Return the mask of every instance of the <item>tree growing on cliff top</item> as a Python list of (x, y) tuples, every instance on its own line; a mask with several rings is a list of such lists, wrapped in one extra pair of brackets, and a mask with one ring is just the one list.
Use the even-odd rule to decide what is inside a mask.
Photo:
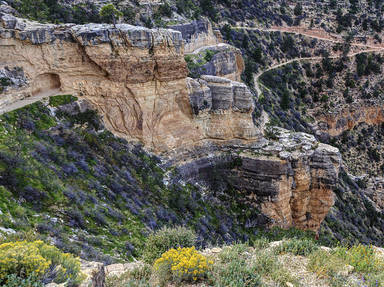
[(115, 26), (116, 24), (116, 20), (123, 16), (123, 13), (118, 10), (118, 9), (111, 3), (102, 7), (100, 11), (100, 16), (107, 22), (111, 23), (112, 22)]

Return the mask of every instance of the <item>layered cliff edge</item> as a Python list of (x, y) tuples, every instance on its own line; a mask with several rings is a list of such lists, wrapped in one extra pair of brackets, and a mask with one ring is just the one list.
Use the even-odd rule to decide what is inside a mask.
[[(251, 208), (259, 208), (269, 219), (269, 224), (285, 227), (295, 226), (305, 229), (318, 230), (322, 221), (334, 203), (333, 189), (336, 188), (341, 160), (338, 150), (328, 145), (319, 144), (312, 136), (275, 129), (269, 130), (269, 138), (264, 138), (264, 123), (254, 121), (254, 96), (244, 83), (237, 82), (244, 66), (238, 52), (232, 49), (228, 54), (217, 48), (219, 55), (213, 61), (214, 68), (198, 79), (187, 78), (188, 72), (184, 58), (184, 47), (188, 47), (188, 52), (221, 42), (209, 26), (188, 28), (188, 32), (160, 29), (150, 29), (123, 24), (113, 25), (96, 24), (78, 25), (45, 25), (26, 21), (4, 13), (1, 17), (0, 42), (0, 71), (22, 79), (17, 86), (11, 84), (1, 95), (0, 106), (4, 112), (10, 106), (26, 100), (59, 94), (72, 94), (88, 101), (102, 116), (106, 127), (116, 135), (132, 141), (142, 142), (146, 148), (160, 155), (170, 164), (177, 166), (183, 180), (198, 183), (205, 188), (233, 188), (242, 192), (245, 202)], [(209, 176), (218, 169), (222, 177), (218, 186)], [(190, 33), (185, 46), (182, 35)]]

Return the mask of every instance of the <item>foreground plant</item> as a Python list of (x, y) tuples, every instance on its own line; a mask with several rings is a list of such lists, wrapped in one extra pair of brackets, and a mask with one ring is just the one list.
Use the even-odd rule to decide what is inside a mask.
[(83, 276), (80, 271), (80, 260), (69, 253), (62, 253), (60, 250), (41, 241), (35, 241), (31, 242), (23, 241), (18, 241), (14, 242), (9, 242), (0, 245), (0, 284), (7, 284), (10, 280), (15, 281), (14, 277), (22, 279), (35, 278), (35, 281), (48, 281), (44, 279), (50, 278), (56, 283), (65, 283), (69, 286), (75, 286), (81, 283), (83, 279)]
[(154, 268), (159, 274), (163, 279), (167, 280), (171, 279), (178, 282), (185, 281), (196, 281), (205, 277), (209, 268), (213, 265), (213, 261), (209, 260), (204, 256), (197, 251), (194, 246), (189, 248), (183, 248), (171, 249), (163, 254), (160, 258), (156, 260), (154, 264)]

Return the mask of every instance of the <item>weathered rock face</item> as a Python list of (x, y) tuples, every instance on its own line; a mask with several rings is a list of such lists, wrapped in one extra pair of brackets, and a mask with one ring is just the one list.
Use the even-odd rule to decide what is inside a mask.
[[(162, 29), (153, 30), (124, 24), (114, 26), (99, 24), (77, 25), (46, 25), (30, 22), (5, 14), (1, 18), (2, 28), (0, 32), (0, 60), (3, 66), (13, 67), (15, 63), (22, 68), (30, 85), (26, 88), (7, 91), (2, 97), (4, 104), (30, 96), (51, 95), (59, 92), (78, 94), (90, 101), (103, 115), (106, 126), (116, 134), (131, 140), (138, 140), (155, 151), (161, 152), (187, 145), (194, 145), (200, 141), (210, 137), (230, 140), (235, 133), (230, 129), (241, 128), (237, 133), (244, 138), (254, 137), (254, 132), (243, 132), (241, 125), (246, 124), (247, 131), (252, 124), (251, 109), (248, 110), (237, 119), (231, 119), (231, 113), (227, 112), (222, 115), (211, 114), (212, 127), (207, 124), (201, 125), (201, 121), (194, 119), (187, 90), (186, 76), (187, 72), (183, 51), (183, 40), (180, 32)], [(213, 93), (215, 100), (215, 110), (220, 97), (225, 95)], [(221, 126), (225, 131), (213, 132), (216, 126)], [(232, 121), (229, 128), (225, 127), (225, 123)], [(227, 81), (228, 87), (234, 85)]]
[(236, 81), (241, 81), (241, 75), (244, 70), (244, 63), (241, 52), (240, 50), (228, 44), (220, 43), (220, 44), (209, 46), (205, 46), (195, 51), (193, 55), (203, 59), (207, 52), (213, 53), (212, 59), (205, 64), (194, 69), (191, 73), (202, 75), (208, 75), (224, 77)]
[(319, 129), (318, 133), (325, 133), (331, 136), (338, 136), (347, 130), (351, 130), (354, 127), (361, 123), (365, 123), (369, 125), (376, 125), (380, 124), (384, 122), (384, 111), (383, 107), (377, 106), (360, 106), (358, 107), (354, 106), (353, 108), (349, 108), (335, 114), (322, 115), (317, 118)]
[(139, 140), (156, 150), (163, 150), (185, 144), (190, 144), (200, 139), (202, 135), (192, 120), (192, 113), (186, 88), (186, 66), (183, 56), (183, 41), (179, 32), (168, 30), (154, 30), (126, 25), (88, 25), (82, 26), (64, 25), (60, 26), (35, 24), (7, 15), (2, 17), (2, 28), (0, 32), (0, 60), (3, 66), (7, 66), (12, 69), (15, 65), (23, 67), (24, 73), (30, 83), (28, 88), (10, 92), (1, 97), (9, 101), (9, 93), (16, 99), (56, 91), (81, 95), (90, 101), (103, 115), (107, 127), (118, 135), (134, 140)]
[(210, 22), (206, 20), (200, 20), (194, 21), (190, 23), (179, 25), (170, 26), (171, 29), (179, 31), (182, 33), (182, 37), (185, 41), (185, 53), (192, 53), (198, 49), (206, 46), (210, 46), (215, 45), (222, 42), (221, 35), (219, 31), (214, 31)]
[[(257, 208), (271, 220), (270, 224), (285, 227), (295, 226), (303, 229), (318, 230), (321, 223), (334, 203), (334, 196), (333, 189), (337, 186), (341, 157), (337, 149), (317, 142), (314, 137), (303, 133), (292, 133), (282, 129), (275, 129), (276, 140), (261, 139), (247, 145), (243, 145), (238, 142), (234, 142), (230, 145), (224, 146), (206, 146), (193, 155), (200, 159), (180, 164), (179, 169), (184, 178), (197, 179), (214, 190), (220, 186), (224, 190), (229, 187), (241, 191), (244, 195), (243, 199), (247, 205)], [(212, 179), (212, 174), (221, 174), (220, 184)], [(261, 222), (250, 222), (249, 226), (256, 226)]]
[(198, 80), (188, 78), (187, 81), (191, 104), (195, 119), (203, 131), (206, 138), (224, 140), (238, 138), (247, 140), (256, 138), (259, 133), (252, 121), (252, 113), (254, 109), (254, 102), (251, 94), (246, 85), (223, 78), (212, 76), (204, 76)]

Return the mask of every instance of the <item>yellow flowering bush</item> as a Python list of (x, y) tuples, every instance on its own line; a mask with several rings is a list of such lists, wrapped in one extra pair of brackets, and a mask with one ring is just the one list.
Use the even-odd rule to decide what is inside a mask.
[(60, 250), (53, 246), (48, 245), (41, 241), (35, 241), (31, 242), (23, 241), (18, 241), (14, 242), (9, 242), (0, 245), (0, 283), (5, 282), (7, 277), (12, 274), (22, 278), (26, 278), (32, 275), (32, 274), (38, 278), (46, 277), (50, 271), (54, 270), (55, 280), (56, 283), (70, 282), (72, 284), (78, 284), (82, 281), (83, 277), (80, 271), (80, 260), (72, 255), (67, 253), (62, 253)]
[(164, 269), (170, 273), (171, 273), (173, 278), (182, 281), (182, 280), (189, 281), (195, 281), (202, 278), (206, 276), (208, 269), (213, 265), (213, 261), (209, 260), (204, 256), (202, 254), (198, 253), (194, 246), (189, 248), (183, 248), (171, 249), (164, 253), (163, 253), (161, 257), (155, 261), (154, 266), (155, 270)]
[(9, 274), (16, 274), (22, 277), (27, 277), (34, 273), (38, 276), (42, 276), (49, 267), (51, 265), (51, 261), (48, 260), (41, 255), (38, 245), (36, 243), (18, 242), (11, 242), (0, 245), (0, 279), (1, 283)]

